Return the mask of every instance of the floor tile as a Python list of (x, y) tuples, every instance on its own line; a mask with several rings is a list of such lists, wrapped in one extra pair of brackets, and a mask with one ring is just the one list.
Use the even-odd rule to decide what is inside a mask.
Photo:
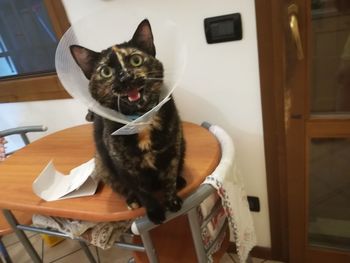
[(221, 257), (220, 263), (235, 263), (233, 259), (231, 258), (229, 254), (225, 253), (222, 258)]
[(50, 247), (44, 243), (44, 262), (51, 262), (66, 255), (81, 249), (81, 247), (78, 241), (69, 239), (67, 239), (52, 247)]
[(74, 262), (85, 263), (89, 263), (89, 261), (86, 256), (83, 250), (81, 249), (74, 251), (67, 255), (61, 258), (56, 259), (55, 261), (51, 261), (50, 263), (70, 263)]
[[(238, 254), (229, 253), (231, 254), (229, 254), (231, 258), (232, 258), (234, 263), (240, 263), (239, 259), (237, 255)], [(252, 262), (255, 263), (260, 263), (264, 262), (265, 263), (264, 259), (256, 258), (252, 257)]]
[[(20, 263), (32, 263), (31, 259), (25, 250), (22, 244), (18, 242), (17, 242), (7, 247), (8, 252), (13, 262)], [(30, 238), (30, 241), (41, 258), (42, 255), (42, 250), (43, 242), (40, 236), (41, 235), (35, 235)]]
[(126, 263), (132, 256), (132, 251), (127, 250), (123, 249), (115, 248), (117, 247), (113, 247), (107, 250), (98, 249), (98, 252), (100, 260), (101, 263), (107, 263), (111, 262), (116, 263)]
[[(111, 262), (116, 263), (126, 263), (132, 256), (131, 252), (125, 250), (121, 250), (117, 248), (112, 248), (108, 250), (104, 250), (98, 249), (99, 259), (100, 257), (100, 263), (107, 263)], [(51, 263), (69, 263), (79, 261), (79, 263), (87, 263), (89, 262), (83, 250), (79, 249), (80, 250), (73, 251), (69, 254), (63, 257), (62, 257), (50, 262)], [(95, 247), (90, 246), (90, 249), (93, 255), (97, 258), (96, 249)], [(45, 262), (47, 262), (46, 259)]]
[(5, 246), (8, 246), (13, 244), (19, 241), (17, 237), (14, 233), (12, 233), (7, 235), (6, 235), (1, 238)]
[[(48, 247), (42, 239), (40, 235), (29, 233), (31, 242), (38, 253), (40, 257), (44, 257), (44, 263), (69, 263), (74, 262), (85, 263), (89, 263), (87, 258), (78, 241), (67, 239), (53, 247)], [(132, 251), (121, 249), (114, 247), (107, 250), (103, 250), (89, 245), (89, 247), (96, 260), (98, 255), (100, 259), (100, 263), (107, 263), (111, 262), (116, 263), (126, 263), (132, 256)], [(10, 235), (3, 240), (13, 261), (17, 263), (30, 263), (32, 262), (21, 243), (19, 243), (17, 237), (13, 235)], [(240, 263), (236, 254), (225, 254), (219, 263)], [(278, 261), (273, 261), (255, 258), (252, 257), (253, 263), (283, 263)]]
[[(15, 233), (11, 233), (11, 234), (6, 235), (2, 237), (2, 240), (5, 246), (9, 246), (14, 244), (18, 242), (19, 242), (19, 241)], [(34, 236), (39, 234), (31, 231), (25, 231), (26, 234), (29, 238), (33, 236)]]

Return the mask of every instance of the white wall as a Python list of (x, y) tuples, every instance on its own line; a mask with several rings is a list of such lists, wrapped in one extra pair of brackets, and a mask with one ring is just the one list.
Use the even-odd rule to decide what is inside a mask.
[[(28, 134), (29, 139), (32, 141), (46, 135), (62, 129), (80, 124), (85, 123), (85, 116), (87, 112), (86, 108), (76, 101), (72, 99), (67, 99), (63, 100), (55, 100), (35, 102), (15, 103), (8, 103), (0, 104), (0, 130), (25, 125), (44, 125), (48, 127), (48, 132), (32, 133)], [(16, 149), (22, 145), (20, 138), (15, 136), (8, 139), (9, 142), (7, 147), (9, 151)]]
[[(189, 51), (188, 64), (180, 86), (175, 92), (176, 101), (183, 119), (199, 123), (204, 120), (221, 125), (231, 134), (235, 142), (238, 165), (244, 178), (248, 195), (259, 196), (261, 204), (261, 213), (253, 213), (258, 239), (258, 246), (270, 247), (270, 228), (268, 214), (266, 179), (259, 79), (257, 45), (255, 19), (255, 8), (253, 0), (220, 0), (216, 1), (206, 0), (180, 0), (176, 1), (166, 0), (149, 0), (145, 1), (129, 0), (112, 0), (108, 1), (90, 0), (64, 0), (68, 15), (72, 23), (101, 8), (115, 8), (117, 17), (123, 4), (142, 6), (154, 9), (154, 16), (161, 12), (170, 16), (180, 27), (187, 41)], [(50, 132), (84, 122), (85, 108), (73, 100), (59, 100), (53, 101), (7, 104), (0, 104), (1, 119), (0, 129), (26, 124), (43, 124), (49, 126)], [(241, 12), (243, 25), (243, 40), (239, 41), (210, 45), (206, 44), (203, 27), (203, 18), (232, 13)], [(114, 26), (120, 27), (122, 23)]]

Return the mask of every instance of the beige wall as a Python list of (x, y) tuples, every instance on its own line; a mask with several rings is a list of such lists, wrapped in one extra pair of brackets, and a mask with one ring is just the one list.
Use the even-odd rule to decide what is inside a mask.
[[(129, 0), (63, 0), (69, 17), (72, 23), (102, 8), (115, 8), (117, 17), (119, 12), (123, 12), (123, 5), (134, 5), (138, 8), (145, 6), (146, 10), (153, 9), (150, 19), (161, 12), (169, 15), (178, 25), (182, 30), (188, 46), (188, 64), (179, 88), (175, 92), (176, 101), (183, 119), (199, 123), (205, 120), (221, 125), (230, 133), (235, 142), (238, 166), (244, 178), (248, 195), (259, 196), (261, 203), (261, 213), (253, 213), (258, 239), (258, 246), (270, 247), (270, 231), (267, 196), (265, 164), (258, 65), (257, 45), (255, 19), (255, 8), (253, 0), (220, 0), (216, 1), (208, 0), (181, 0), (177, 1), (163, 0), (149, 0), (145, 1)], [(86, 108), (73, 100), (64, 100), (22, 103), (0, 104), (1, 119), (0, 124), (0, 129), (26, 124), (43, 124), (48, 126), (50, 132), (84, 122)], [(205, 17), (221, 15), (236, 12), (240, 12), (242, 16), (243, 28), (243, 40), (239, 41), (212, 45), (206, 45), (203, 28), (203, 21)]]

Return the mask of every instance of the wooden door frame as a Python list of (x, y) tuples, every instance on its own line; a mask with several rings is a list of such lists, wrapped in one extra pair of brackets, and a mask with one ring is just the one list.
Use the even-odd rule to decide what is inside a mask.
[[(309, 71), (311, 60), (310, 24), (311, 18), (311, 5), (309, 1), (299, 0), (275, 0), (265, 1), (255, 0), (259, 59), (260, 81), (262, 105), (268, 193), (271, 233), (271, 258), (293, 263), (314, 262), (331, 262), (336, 254), (337, 262), (349, 262), (349, 253), (334, 251), (308, 246), (307, 223), (308, 216), (307, 207), (308, 198), (307, 159), (308, 144), (311, 137), (350, 137), (350, 119), (327, 119), (332, 125), (327, 124), (325, 120), (320, 121), (309, 115), (309, 107), (308, 89), (310, 81)], [(296, 58), (296, 50), (289, 35), (288, 14), (288, 6), (293, 3), (299, 5), (299, 26), (305, 58), (299, 62)]]
[(271, 235), (271, 258), (277, 260), (288, 262), (290, 261), (289, 251), (293, 243), (290, 237), (295, 233), (289, 224), (291, 215), (288, 212), (288, 207), (291, 196), (288, 190), (288, 184), (289, 180), (287, 170), (287, 141), (285, 131), (285, 113), (286, 109), (285, 98), (286, 77), (285, 64), (287, 59), (284, 54), (285, 44), (284, 30), (287, 25), (287, 18), (285, 1), (275, 0), (265, 1), (255, 0), (257, 33), (259, 60), (260, 81), (265, 148), (267, 181)]

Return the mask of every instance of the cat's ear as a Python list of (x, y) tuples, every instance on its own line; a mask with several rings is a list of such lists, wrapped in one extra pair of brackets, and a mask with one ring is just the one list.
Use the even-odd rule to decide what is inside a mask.
[(90, 79), (95, 65), (97, 61), (100, 54), (101, 53), (95, 52), (93, 51), (78, 45), (71, 45), (70, 48), (71, 53), (74, 59), (78, 65), (82, 70), (87, 79)]
[(138, 26), (135, 32), (131, 41), (135, 45), (142, 50), (146, 52), (150, 55), (155, 56), (156, 54), (153, 38), (152, 30), (149, 21), (145, 18)]

